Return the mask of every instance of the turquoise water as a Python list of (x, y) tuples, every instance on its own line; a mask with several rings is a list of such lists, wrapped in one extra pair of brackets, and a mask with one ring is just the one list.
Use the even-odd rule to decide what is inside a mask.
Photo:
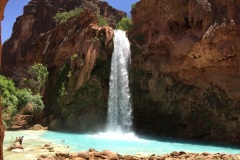
[[(175, 151), (180, 151), (200, 153), (204, 152), (215, 153), (221, 153), (240, 154), (240, 148), (226, 145), (221, 145), (207, 144), (185, 141), (181, 140), (167, 139), (166, 138), (155, 140), (149, 139), (145, 139), (138, 137), (132, 133), (124, 134), (120, 133), (102, 133), (90, 135), (91, 134), (76, 134), (55, 132), (49, 131), (45, 131), (41, 137), (45, 139), (51, 140), (56, 143), (60, 143), (70, 146), (70, 149), (74, 151), (84, 151), (90, 149), (88, 148), (93, 148), (99, 151), (106, 150), (110, 150), (116, 152), (120, 154), (127, 154), (134, 155), (139, 154), (143, 155), (158, 154), (164, 154), (169, 153)], [(64, 142), (61, 141), (64, 140)]]

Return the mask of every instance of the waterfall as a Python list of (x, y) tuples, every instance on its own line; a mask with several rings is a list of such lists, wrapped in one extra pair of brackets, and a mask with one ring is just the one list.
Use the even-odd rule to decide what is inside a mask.
[(107, 129), (111, 131), (121, 130), (124, 131), (131, 131), (132, 125), (132, 111), (130, 99), (129, 78), (128, 67), (130, 63), (130, 58), (131, 54), (130, 49), (130, 44), (126, 35), (126, 31), (116, 30), (114, 32), (114, 51), (112, 55), (111, 67), (110, 82), (109, 94), (108, 105), (108, 122)]

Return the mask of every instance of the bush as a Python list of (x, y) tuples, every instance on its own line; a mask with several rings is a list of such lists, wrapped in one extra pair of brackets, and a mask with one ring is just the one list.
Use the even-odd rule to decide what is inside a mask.
[(136, 3), (133, 3), (131, 6), (132, 10), (133, 9), (136, 7)]
[(105, 26), (109, 26), (109, 25), (106, 19), (100, 15), (98, 14), (97, 13), (98, 24), (100, 27)]
[(42, 98), (39, 94), (35, 94), (35, 96), (30, 90), (24, 89), (20, 89), (16, 88), (14, 83), (12, 80), (0, 75), (0, 93), (2, 96), (2, 101), (1, 101), (3, 108), (3, 113), (5, 114), (9, 114), (12, 116), (13, 116), (24, 106), (29, 103), (32, 103), (34, 108), (34, 112), (35, 110), (36, 112), (43, 109), (44, 107), (44, 106), (43, 102), (41, 98)]
[(41, 94), (43, 91), (45, 84), (47, 80), (48, 74), (47, 67), (42, 65), (41, 63), (37, 63), (28, 68), (27, 73), (24, 78), (23, 76), (22, 79), (20, 83), (19, 84), (21, 88), (28, 88), (35, 94)]
[(33, 94), (32, 92), (26, 89), (20, 89), (22, 90), (18, 90), (17, 95), (19, 101), (18, 105), (18, 109), (21, 110), (22, 107), (29, 103), (32, 103), (34, 108), (34, 112), (36, 112), (42, 110), (44, 107), (44, 105), (42, 101), (42, 97), (38, 94), (34, 95)]
[(118, 23), (116, 27), (118, 29), (126, 31), (127, 30), (131, 29), (132, 25), (132, 20), (130, 18), (124, 17), (126, 18), (122, 18)]
[(85, 11), (83, 10), (85, 9), (83, 9), (79, 7), (77, 8), (75, 8), (75, 9), (68, 12), (57, 13), (53, 18), (54, 18), (56, 22), (60, 23), (64, 22), (73, 17), (77, 17), (78, 16)]
[(2, 101), (1, 101), (3, 108), (3, 112), (8, 113), (6, 114), (14, 115), (16, 112), (17, 111), (18, 99), (15, 94), (17, 90), (13, 81), (1, 75), (0, 76), (0, 93), (2, 96)]

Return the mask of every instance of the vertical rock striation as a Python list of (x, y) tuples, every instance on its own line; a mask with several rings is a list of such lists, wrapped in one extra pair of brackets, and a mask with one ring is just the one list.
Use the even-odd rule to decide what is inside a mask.
[(121, 20), (121, 18), (126, 17), (126, 13), (117, 10), (108, 5), (106, 2), (95, 0), (75, 0), (71, 1), (67, 0), (61, 0), (60, 2), (56, 0), (43, 1), (41, 0), (33, 0), (28, 3), (28, 5), (24, 7), (24, 12), (22, 16), (18, 17), (14, 25), (12, 35), (9, 40), (6, 41), (3, 46), (2, 61), (2, 72), (9, 72), (14, 66), (23, 65), (29, 64), (28, 57), (30, 56), (34, 56), (34, 53), (29, 52), (34, 46), (37, 39), (43, 34), (57, 27), (57, 23), (55, 21), (53, 17), (59, 12), (70, 11), (77, 7), (82, 7), (80, 8), (91, 10), (105, 17), (109, 21), (110, 26), (114, 27), (117, 22)]
[[(1, 97), (1, 92), (0, 94), (0, 159), (3, 159), (3, 148), (4, 132), (4, 127), (2, 119), (2, 112)], [(4, 10), (6, 5), (8, 1), (9, 0), (2, 0), (0, 3), (0, 69), (1, 67), (1, 61), (2, 49), (1, 34), (1, 21), (3, 20), (4, 16)]]
[(240, 117), (240, 84), (239, 80), (240, 76), (240, 48), (238, 44), (240, 40), (240, 0), (234, 0), (232, 1), (224, 0), (143, 0), (136, 4), (136, 7), (132, 10), (133, 28), (129, 34), (132, 44), (133, 60), (132, 79), (134, 111), (134, 118), (137, 131), (145, 133), (153, 133), (157, 135), (169, 135), (177, 137), (221, 141), (224, 142), (236, 143), (240, 143), (240, 127), (239, 123)]
[[(110, 27), (115, 27), (118, 21), (127, 16), (126, 13), (114, 9), (105, 2), (97, 0), (50, 0), (46, 1), (40, 0), (32, 0), (24, 8), (24, 14), (16, 19), (13, 29), (12, 37), (3, 44), (2, 63), (1, 72), (10, 76), (14, 74), (14, 71), (21, 67), (31, 65), (38, 62), (42, 63), (48, 67), (49, 75), (48, 85), (44, 94), (44, 101), (45, 105), (44, 116), (46, 117), (42, 122), (47, 124), (51, 122), (50, 128), (56, 128), (55, 122), (59, 122), (66, 128), (79, 131), (94, 130), (102, 128), (106, 121), (108, 87), (111, 55), (113, 48), (113, 29)], [(84, 9), (83, 13), (62, 23), (56, 23), (53, 17), (59, 12), (63, 12), (72, 10), (78, 6)], [(107, 20), (110, 26), (98, 27), (98, 13)]]

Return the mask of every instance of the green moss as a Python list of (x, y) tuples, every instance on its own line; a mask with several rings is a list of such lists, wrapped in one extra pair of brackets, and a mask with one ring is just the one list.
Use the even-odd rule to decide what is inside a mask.
[(135, 41), (140, 44), (143, 44), (145, 41), (145, 39), (143, 35), (139, 33), (138, 33), (135, 38)]

